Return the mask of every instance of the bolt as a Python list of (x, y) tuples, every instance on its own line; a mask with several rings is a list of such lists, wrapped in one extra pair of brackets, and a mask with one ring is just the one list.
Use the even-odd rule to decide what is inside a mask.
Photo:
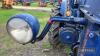
[(94, 33), (92, 31), (89, 35), (90, 38), (93, 38), (94, 37)]

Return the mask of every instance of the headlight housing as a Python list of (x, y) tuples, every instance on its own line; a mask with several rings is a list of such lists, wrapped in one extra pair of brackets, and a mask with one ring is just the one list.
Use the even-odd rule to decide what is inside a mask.
[(12, 17), (8, 20), (7, 25), (6, 24), (7, 28), (6, 26), (8, 32), (13, 38), (15, 40), (19, 43), (24, 44), (31, 42), (36, 40), (36, 37), (39, 31), (39, 27), (40, 27), (38, 20), (36, 18), (29, 14), (20, 14), (16, 15)]

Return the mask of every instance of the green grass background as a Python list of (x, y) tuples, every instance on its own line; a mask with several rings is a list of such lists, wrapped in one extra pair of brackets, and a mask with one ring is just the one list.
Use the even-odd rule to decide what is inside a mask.
[[(27, 13), (32, 15), (36, 17), (38, 19), (41, 26), (40, 27), (40, 33), (42, 31), (49, 18), (50, 14), (49, 12), (38, 11), (34, 10), (36, 11), (32, 10), (23, 10), (9, 9), (0, 9), (0, 55), (5, 56), (6, 56), (11, 53), (8, 52), (10, 51), (14, 52), (10, 49), (14, 49), (15, 51), (15, 48), (17, 52), (18, 51), (22, 49), (26, 48), (26, 47), (18, 44), (14, 41), (13, 41), (11, 37), (7, 34), (5, 26), (10, 17), (17, 14)], [(46, 42), (44, 45), (43, 43), (43, 48), (48, 48), (47, 44), (48, 45)], [(29, 47), (32, 45), (27, 45), (27, 47)], [(24, 48), (22, 48), (18, 47), (21, 46), (22, 47)], [(16, 45), (17, 45), (17, 46), (16, 47)], [(19, 46), (18, 46), (18, 45), (19, 45)]]
[[(18, 14), (26, 13), (30, 14), (34, 16), (38, 19), (41, 26), (40, 27), (40, 33), (42, 31), (50, 16), (50, 12), (39, 11), (33, 10), (24, 10), (10, 9), (1, 9), (0, 7), (0, 56), (8, 56), (15, 51), (19, 51), (24, 49), (27, 48), (32, 48), (30, 47), (34, 45), (32, 44), (33, 45), (29, 44), (24, 46), (16, 43), (14, 40), (12, 40), (11, 36), (8, 35), (6, 31), (6, 27), (5, 27), (7, 22), (11, 16)], [(51, 48), (50, 44), (46, 42), (42, 45), (42, 48)], [(32, 3), (31, 6), (33, 7), (37, 7), (38, 5), (38, 3)], [(51, 9), (52, 6), (48, 4), (47, 8), (48, 7), (50, 7)], [(17, 6), (21, 6), (19, 5), (21, 4), (17, 5)], [(67, 50), (69, 50), (68, 48)]]
[[(39, 7), (39, 2), (31, 2), (31, 5), (29, 6), (34, 7)], [(54, 6), (50, 5), (50, 4), (49, 2), (47, 5), (48, 8), (52, 8)], [(20, 3), (16, 6), (22, 6), (22, 4)]]

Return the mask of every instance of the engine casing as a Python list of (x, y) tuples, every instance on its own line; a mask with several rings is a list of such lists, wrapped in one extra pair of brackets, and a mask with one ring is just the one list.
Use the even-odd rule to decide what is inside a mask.
[(69, 27), (65, 27), (67, 28), (61, 28), (59, 35), (60, 41), (65, 44), (72, 44), (77, 42), (78, 41), (78, 37), (79, 35), (78, 31), (73, 28)]

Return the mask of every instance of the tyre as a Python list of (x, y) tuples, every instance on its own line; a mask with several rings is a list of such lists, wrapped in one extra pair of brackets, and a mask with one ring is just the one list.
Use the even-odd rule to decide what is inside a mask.
[(59, 23), (55, 22), (54, 22), (51, 27), (48, 33), (48, 37), (50, 37), (48, 39), (50, 43), (50, 45), (54, 48), (58, 48), (59, 44), (60, 46), (61, 44), (59, 40), (59, 29), (56, 29), (59, 27)]
[(79, 42), (78, 42), (72, 46), (72, 56), (77, 56), (79, 47)]
[(53, 50), (57, 50), (59, 55), (62, 56), (67, 56), (65, 44), (64, 46), (59, 40), (59, 23), (58, 22), (54, 22), (51, 27), (51, 28), (48, 33), (48, 37), (50, 38), (48, 38), (50, 45), (51, 45)]

